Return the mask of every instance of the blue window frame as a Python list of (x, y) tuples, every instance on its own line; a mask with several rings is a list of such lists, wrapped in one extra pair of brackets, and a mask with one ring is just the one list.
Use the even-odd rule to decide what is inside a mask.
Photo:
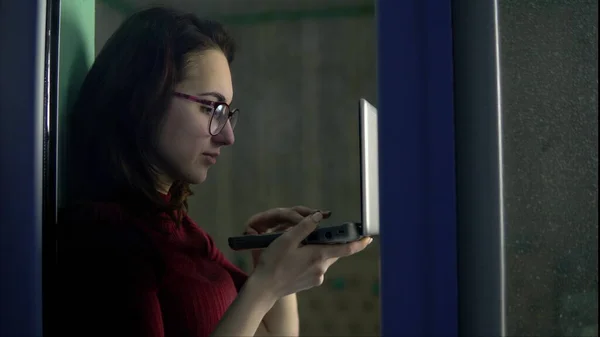
[(454, 142), (452, 16), (451, 0), (380, 0), (377, 5), (378, 37), (378, 98), (380, 147), (381, 259), (382, 336), (454, 336), (458, 334), (457, 243)]

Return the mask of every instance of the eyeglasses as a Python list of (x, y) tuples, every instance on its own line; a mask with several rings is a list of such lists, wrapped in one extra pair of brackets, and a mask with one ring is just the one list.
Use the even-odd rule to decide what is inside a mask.
[(198, 103), (206, 107), (211, 107), (210, 116), (209, 131), (211, 135), (215, 136), (220, 133), (229, 120), (232, 129), (234, 129), (238, 119), (239, 113), (239, 109), (235, 109), (231, 110), (230, 106), (226, 103), (222, 102), (216, 102), (199, 98), (194, 96), (177, 92), (173, 92), (174, 96), (178, 97)]

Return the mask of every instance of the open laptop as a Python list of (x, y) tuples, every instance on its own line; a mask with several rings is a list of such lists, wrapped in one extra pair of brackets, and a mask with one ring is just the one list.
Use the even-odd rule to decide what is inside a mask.
[[(302, 243), (306, 244), (340, 244), (355, 241), (367, 236), (379, 235), (379, 193), (378, 170), (378, 124), (377, 109), (365, 99), (360, 99), (359, 108), (361, 175), (361, 209), (362, 217), (361, 222), (347, 222), (339, 225), (319, 227), (308, 236)], [(234, 250), (262, 249), (266, 247), (283, 233), (279, 232), (266, 234), (237, 236), (228, 238), (229, 246)]]

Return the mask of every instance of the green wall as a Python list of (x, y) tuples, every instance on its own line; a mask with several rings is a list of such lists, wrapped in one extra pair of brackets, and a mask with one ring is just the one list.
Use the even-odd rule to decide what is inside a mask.
[(75, 99), (80, 86), (94, 59), (95, 53), (94, 49), (95, 31), (95, 0), (62, 0), (61, 6), (59, 73), (59, 125), (63, 127), (59, 131), (59, 163), (58, 202), (59, 206), (64, 205), (64, 192), (65, 172), (60, 169), (64, 166), (65, 158), (64, 152), (65, 128), (66, 116)]
[[(371, 16), (375, 16), (375, 4), (365, 0), (365, 4), (333, 7), (321, 6), (321, 8), (298, 10), (275, 10), (229, 15), (221, 15), (211, 18), (229, 25), (252, 25), (276, 22), (280, 21), (289, 22), (303, 20), (312, 20), (342, 18)], [(98, 0), (108, 7), (126, 16), (133, 14), (137, 9), (126, 2), (121, 0)]]

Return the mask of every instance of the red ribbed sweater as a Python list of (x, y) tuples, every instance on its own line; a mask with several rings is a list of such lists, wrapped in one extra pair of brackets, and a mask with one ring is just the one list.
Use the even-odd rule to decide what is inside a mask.
[(210, 236), (186, 216), (178, 227), (166, 214), (161, 214), (151, 221), (131, 214), (115, 203), (95, 203), (84, 206), (80, 206), (64, 213), (60, 218), (59, 255), (60, 291), (59, 295), (60, 317), (59, 335), (93, 336), (164, 337), (206, 337), (212, 332), (246, 280), (247, 275), (227, 260), (217, 248)]

